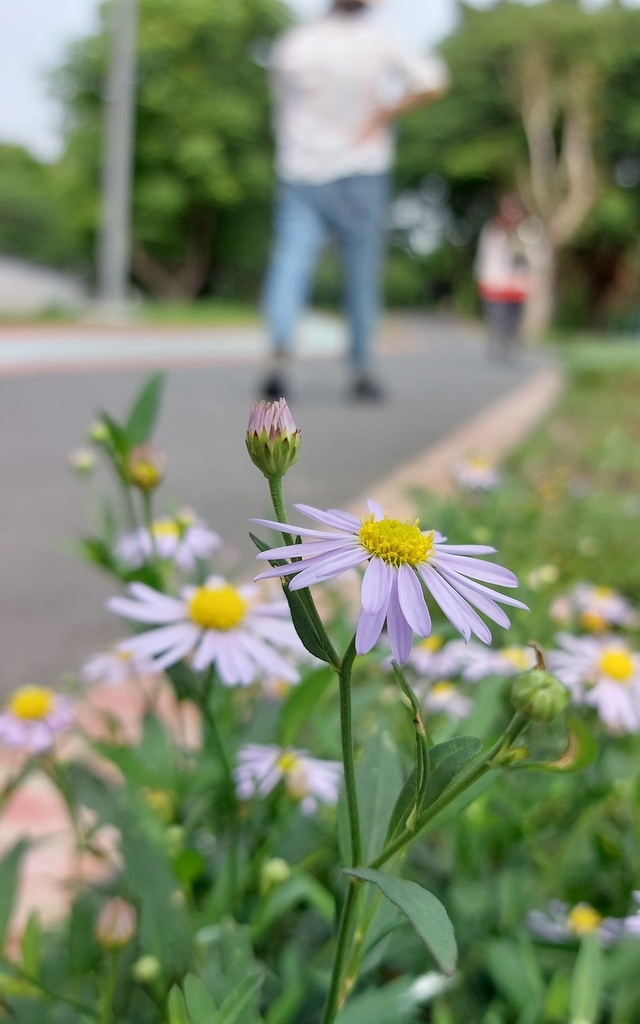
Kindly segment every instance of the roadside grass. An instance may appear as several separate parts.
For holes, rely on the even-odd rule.
[[[502,487],[486,496],[462,494],[445,501],[423,492],[419,497],[423,523],[434,523],[453,539],[495,544],[500,562],[516,571],[523,585],[524,599],[531,607],[531,615],[516,613],[513,624],[520,640],[532,638],[548,643],[553,629],[547,614],[551,598],[581,580],[618,589],[640,605],[640,347],[617,343],[579,344],[563,354],[567,387],[555,408],[534,435],[506,462]]]
[[[161,302],[145,299],[132,305],[126,316],[126,320],[133,325],[178,326],[192,327],[249,324],[257,322],[259,314],[255,306],[223,299],[203,299],[190,302]],[[100,323],[101,314],[89,306],[78,311],[71,311],[58,308],[47,309],[38,314],[0,314],[0,326],[37,326]]]

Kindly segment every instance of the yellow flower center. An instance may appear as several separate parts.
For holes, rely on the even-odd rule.
[[[433,695],[441,697],[447,697],[454,693],[454,686],[450,683],[445,681],[441,681],[434,684],[431,688],[430,693]]]
[[[579,937],[591,934],[597,930],[602,920],[602,916],[592,907],[589,904],[583,903],[574,907],[568,914],[567,921],[569,927],[572,933]]]
[[[634,665],[630,654],[623,650],[605,650],[599,661],[599,668],[606,675],[618,682],[623,683],[628,681],[634,673]]]
[[[592,610],[582,612],[580,616],[580,621],[583,627],[593,632],[603,632],[607,627],[607,623],[601,614]]]
[[[290,751],[284,751],[277,760],[276,765],[285,775],[287,775],[294,771],[299,766],[299,761],[295,754]]]
[[[487,457],[480,455],[472,456],[467,459],[467,464],[469,468],[481,470],[493,468],[493,464]]]
[[[174,520],[167,518],[157,520],[152,524],[151,531],[155,539],[164,537],[177,538],[179,535],[179,528],[177,524]]]
[[[233,629],[238,626],[243,619],[247,609],[247,603],[233,587],[226,584],[218,587],[199,587],[190,599],[188,605],[188,614],[192,621],[202,628],[224,631]]]
[[[593,591],[594,596],[598,599],[608,599],[612,597],[614,593],[610,587],[602,586],[595,586]]]
[[[522,647],[513,646],[502,649],[500,653],[501,657],[517,669],[522,670],[526,670],[530,667],[531,657],[529,649]]]
[[[444,641],[442,637],[433,634],[419,642],[418,646],[425,650],[433,653],[439,650],[443,645]]]
[[[362,544],[371,554],[380,558],[388,564],[397,567],[401,564],[415,566],[428,558],[433,550],[435,533],[433,530],[425,534],[420,530],[417,519],[412,525],[408,521],[402,522],[396,519],[390,519],[386,516],[381,520],[376,521],[373,514],[362,521],[358,536]]]
[[[25,686],[16,691],[8,703],[8,708],[15,717],[25,720],[34,721],[44,719],[51,711],[54,701],[54,692],[46,688],[35,686]]]

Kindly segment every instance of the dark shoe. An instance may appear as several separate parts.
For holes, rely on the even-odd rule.
[[[351,390],[351,396],[354,400],[361,401],[382,401],[385,397],[385,393],[381,386],[374,380],[367,376],[363,376],[354,381]]]
[[[283,376],[275,371],[263,381],[260,391],[263,399],[270,401],[277,401],[278,399],[287,397],[287,388]]]

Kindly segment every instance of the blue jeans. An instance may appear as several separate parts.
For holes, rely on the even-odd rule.
[[[316,263],[329,235],[336,236],[343,268],[345,310],[350,330],[350,360],[359,373],[366,369],[370,359],[370,340],[380,314],[381,298],[381,275],[388,193],[388,174],[354,176],[319,185],[281,182],[278,189],[275,217],[275,239],[264,286],[263,311],[274,349],[285,353],[290,350],[296,323],[306,303]]]

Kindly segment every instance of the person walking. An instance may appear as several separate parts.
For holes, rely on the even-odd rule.
[[[496,213],[485,225],[480,233],[475,265],[475,274],[488,331],[488,355],[505,361],[514,355],[520,342],[520,327],[524,306],[530,292],[531,272],[530,248],[525,227],[527,214],[519,195],[509,193],[500,199]]]
[[[306,303],[318,257],[330,234],[337,240],[343,269],[344,303],[350,334],[351,395],[354,399],[373,400],[383,398],[383,389],[372,374],[372,338],[381,307],[381,276],[390,170],[393,158],[392,120],[438,97],[447,88],[447,68],[438,58],[425,58],[406,52],[366,15],[372,0],[334,0],[330,12],[318,21],[288,30],[274,45],[271,64],[278,185],[275,212],[275,235],[263,292],[263,312],[272,347],[269,371],[261,386],[262,398],[274,399],[288,395],[287,363],[291,353],[295,326]]]

